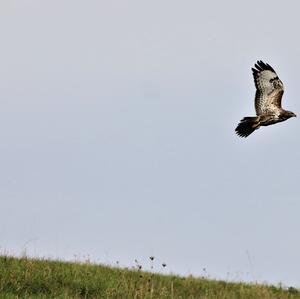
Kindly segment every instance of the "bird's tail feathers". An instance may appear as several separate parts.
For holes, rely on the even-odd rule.
[[[244,117],[240,122],[236,128],[235,131],[238,136],[243,137],[247,137],[256,130],[260,127],[260,121],[259,117]]]

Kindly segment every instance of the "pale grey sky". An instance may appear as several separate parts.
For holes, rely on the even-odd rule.
[[[300,126],[297,118],[258,131],[245,140],[234,135],[234,129],[241,117],[254,115],[253,99],[255,91],[251,71],[253,65],[259,58],[271,64],[285,84],[284,108],[300,113],[299,71],[300,66],[299,17],[300,4],[296,1],[208,1],[140,0],[98,1],[55,0],[49,1],[27,0],[9,0],[0,3],[0,129],[0,195],[2,207],[0,221],[0,249],[17,255],[25,250],[32,256],[74,259],[74,255],[89,256],[93,261],[132,266],[135,258],[147,266],[150,254],[169,264],[167,270],[184,275],[202,275],[205,267],[209,276],[300,286],[299,191]]]

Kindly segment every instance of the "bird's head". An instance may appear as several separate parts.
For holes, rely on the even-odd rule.
[[[295,117],[298,116],[294,113],[290,111],[286,111],[286,117],[288,118],[293,117]]]

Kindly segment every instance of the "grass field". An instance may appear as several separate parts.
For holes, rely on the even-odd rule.
[[[38,260],[26,258],[15,258],[7,256],[0,256],[0,298],[92,298],[147,299],[168,299],[197,299],[215,299],[219,298],[226,299],[245,299],[276,298],[280,299],[291,298],[300,298],[300,292],[294,288],[284,289],[279,287],[240,283],[231,283],[223,281],[218,281],[201,278],[187,277],[182,277],[171,275],[154,274],[140,270],[138,266],[134,269],[124,269],[86,263],[74,263],[44,260]]]

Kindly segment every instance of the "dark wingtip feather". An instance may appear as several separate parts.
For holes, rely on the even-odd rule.
[[[258,60],[255,65],[254,65],[257,71],[258,72],[262,71],[267,70],[271,71],[275,73],[275,71],[268,63],[264,63],[262,60]]]
[[[245,125],[241,123],[240,123],[235,130],[235,133],[240,137],[245,138],[249,136],[254,130],[249,130],[249,128],[245,127]]]
[[[264,69],[260,66],[259,61],[254,65],[255,67],[258,71],[262,71]]]
[[[252,127],[254,126],[252,125],[257,123],[257,117],[244,117],[240,122],[236,128],[235,130],[236,134],[240,137],[246,138],[247,137],[257,129],[256,127]]]

